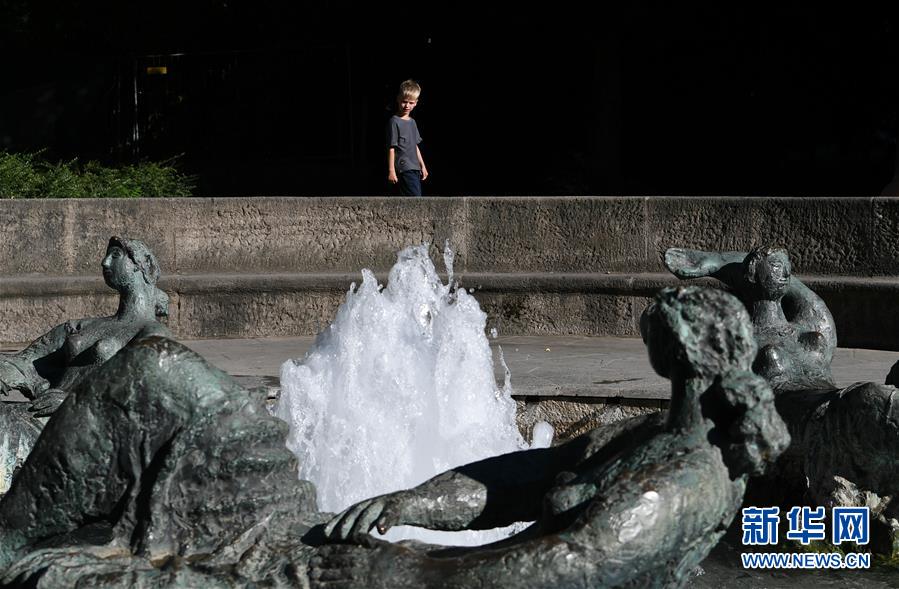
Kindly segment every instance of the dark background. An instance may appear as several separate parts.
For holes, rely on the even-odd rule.
[[[556,2],[530,8],[453,2],[382,5],[362,11],[350,3],[225,0],[115,2],[0,0],[0,149],[13,151],[46,149],[46,157],[122,163],[177,157],[180,168],[197,176],[200,195],[367,195],[387,192],[383,129],[399,82],[409,77],[420,81],[424,91],[414,115],[424,138],[422,150],[432,176],[424,186],[429,195],[634,194],[790,195],[877,195],[893,177],[899,128],[899,21],[882,7],[832,7],[807,3],[748,4],[633,1],[614,9]]]

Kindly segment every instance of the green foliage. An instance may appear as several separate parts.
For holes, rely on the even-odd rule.
[[[195,178],[182,173],[173,166],[171,160],[164,162],[147,162],[115,168],[107,167],[92,161],[81,166],[77,159],[66,162],[49,162],[42,159],[39,153],[14,153],[0,152],[0,198],[71,198],[94,197],[122,198],[145,197],[176,197],[191,196],[195,185]]]
[[[0,158],[0,198],[10,198],[16,195],[27,196],[39,192],[42,179],[34,165],[34,154],[15,154],[1,153]]]

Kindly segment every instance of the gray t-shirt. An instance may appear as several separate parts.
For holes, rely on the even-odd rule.
[[[395,168],[397,174],[411,170],[420,170],[416,147],[422,140],[414,119],[404,120],[400,116],[393,115],[388,123],[387,133],[388,147],[395,147]]]

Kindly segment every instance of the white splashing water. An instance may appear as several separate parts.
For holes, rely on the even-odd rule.
[[[404,248],[390,273],[387,286],[381,288],[372,272],[363,269],[361,286],[352,285],[332,324],[320,334],[303,361],[287,360],[281,370],[281,398],[275,413],[290,424],[288,446],[299,458],[299,477],[316,483],[320,509],[337,512],[365,498],[417,485],[448,468],[528,447],[517,429],[508,371],[505,388],[497,390],[490,347],[485,333],[486,315],[468,292],[441,281],[428,254],[428,245]],[[481,544],[508,535],[511,531],[467,532],[435,532],[401,526],[388,532],[387,539],[413,538],[441,544]],[[536,430],[539,446],[548,446],[553,432],[547,423]],[[444,260],[452,277],[452,252],[447,245]]]

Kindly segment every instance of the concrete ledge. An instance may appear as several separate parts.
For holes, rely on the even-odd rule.
[[[606,292],[612,294],[641,294],[649,296],[659,288],[679,282],[667,273],[622,274],[600,273],[485,273],[469,272],[454,275],[454,279],[460,286],[474,291],[531,292]],[[231,274],[207,274],[164,276],[158,285],[168,292],[209,293],[228,287],[237,290],[318,290],[324,292],[335,290],[346,292],[352,283],[360,283],[361,273],[285,273],[271,274],[235,273]],[[92,294],[107,294],[111,292],[100,276],[13,276],[4,278],[0,285],[0,297],[33,296],[41,292],[57,295]],[[387,282],[387,272],[375,272],[380,282]],[[878,283],[886,287],[892,279],[882,279]],[[716,281],[705,279],[697,282],[711,285]],[[863,284],[859,280],[845,279],[850,284]],[[835,277],[830,281],[841,282],[843,278]],[[441,278],[446,282],[447,274],[441,273]]]
[[[116,301],[99,279],[99,262],[110,234],[121,234],[144,240],[157,253],[164,277],[160,285],[172,296],[171,328],[180,337],[245,337],[312,334],[327,324],[351,282],[360,280],[358,270],[368,267],[383,277],[405,245],[450,241],[455,251],[455,269],[464,287],[472,288],[489,316],[490,326],[505,334],[636,335],[638,317],[654,290],[677,282],[660,266],[659,251],[671,245],[707,249],[745,249],[754,244],[772,243],[790,250],[795,270],[831,305],[842,346],[899,349],[899,317],[893,311],[899,273],[899,198],[612,197],[394,198],[263,198],[0,200],[0,342],[26,342],[64,319],[113,313]]]
[[[472,290],[488,317],[488,326],[505,335],[639,336],[639,316],[656,290],[680,283],[670,274],[525,273],[519,274],[467,273],[456,277],[461,286]],[[352,283],[362,280],[359,274],[217,274],[163,277],[159,285],[171,295],[169,325],[178,338],[228,337],[250,337],[314,335],[328,324]],[[0,283],[0,342],[28,342],[54,325],[71,318],[114,313],[117,299],[100,277],[64,276],[52,277],[20,276],[3,279]],[[803,276],[803,280],[824,298],[836,319],[840,344],[848,347],[899,350],[899,314],[894,310],[899,300],[899,277]],[[693,282],[714,285],[713,279]],[[380,272],[378,279],[386,282],[386,273]]]

